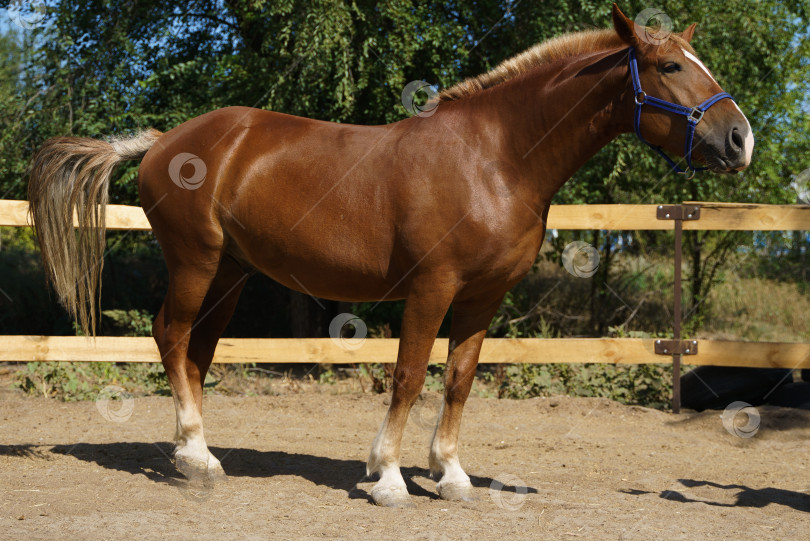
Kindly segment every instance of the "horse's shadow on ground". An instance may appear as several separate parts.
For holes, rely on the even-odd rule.
[[[315,484],[347,492],[350,498],[372,500],[367,491],[357,484],[376,480],[366,476],[366,465],[364,461],[338,459],[327,457],[280,451],[260,451],[252,449],[210,447],[211,451],[221,462],[228,476],[258,478],[291,475],[301,477]],[[105,468],[144,476],[155,482],[179,486],[184,479],[176,469],[170,458],[173,445],[167,442],[159,443],[132,442],[128,443],[81,443],[70,445],[55,445],[50,451],[57,454],[69,455]],[[416,467],[405,467],[401,470],[410,495],[439,499],[438,494],[425,489],[412,479],[418,477],[429,477],[428,469]],[[471,476],[471,481],[474,487],[495,487],[506,492],[537,493],[537,488],[502,485],[491,478]],[[40,458],[42,453],[31,447],[27,453],[23,446],[0,446],[0,454]]]
[[[810,512],[810,495],[800,492],[770,487],[755,489],[744,485],[734,484],[721,484],[710,481],[705,481],[689,479],[678,479],[681,484],[689,488],[703,486],[711,487],[723,490],[737,490],[735,503],[727,503],[702,499],[693,499],[675,490],[667,490],[659,493],[659,497],[668,500],[683,503],[703,503],[710,506],[725,507],[763,508],[772,503],[784,505],[799,511]],[[622,490],[621,492],[632,495],[650,494],[653,492],[638,490]]]

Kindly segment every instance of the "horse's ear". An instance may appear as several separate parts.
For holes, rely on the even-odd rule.
[[[693,38],[696,27],[696,23],[693,23],[683,31],[680,35],[686,42],[691,42],[692,38]]]
[[[622,40],[631,46],[635,46],[638,42],[638,38],[635,32],[634,22],[625,16],[615,2],[613,5],[612,16],[615,30]]]

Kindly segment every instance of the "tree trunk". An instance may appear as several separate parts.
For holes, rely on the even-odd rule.
[[[341,303],[320,299],[316,299],[308,295],[290,290],[290,325],[293,338],[320,338],[329,337],[329,325],[331,321],[337,314]]]

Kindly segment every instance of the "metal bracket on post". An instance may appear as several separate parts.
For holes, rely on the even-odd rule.
[[[700,205],[658,205],[656,212],[657,220],[671,220],[675,221],[674,258],[674,303],[673,340],[656,340],[655,350],[656,354],[672,355],[673,361],[673,388],[672,409],[675,414],[680,412],[681,393],[680,384],[681,355],[692,355],[697,353],[697,341],[681,341],[681,323],[682,311],[681,307],[682,291],[681,278],[683,221],[699,220],[700,216]]]
[[[696,205],[659,205],[657,208],[657,219],[662,220],[680,220],[691,221],[700,219],[700,206]]]
[[[698,342],[695,340],[672,340],[656,339],[654,349],[656,355],[696,355],[698,352]]]

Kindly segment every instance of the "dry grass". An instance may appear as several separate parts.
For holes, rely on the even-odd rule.
[[[797,342],[810,341],[810,295],[803,293],[799,285],[795,283],[787,283],[761,278],[747,278],[732,274],[726,277],[724,282],[714,287],[710,294],[710,309],[701,333],[703,337],[738,339],[757,341]]]

